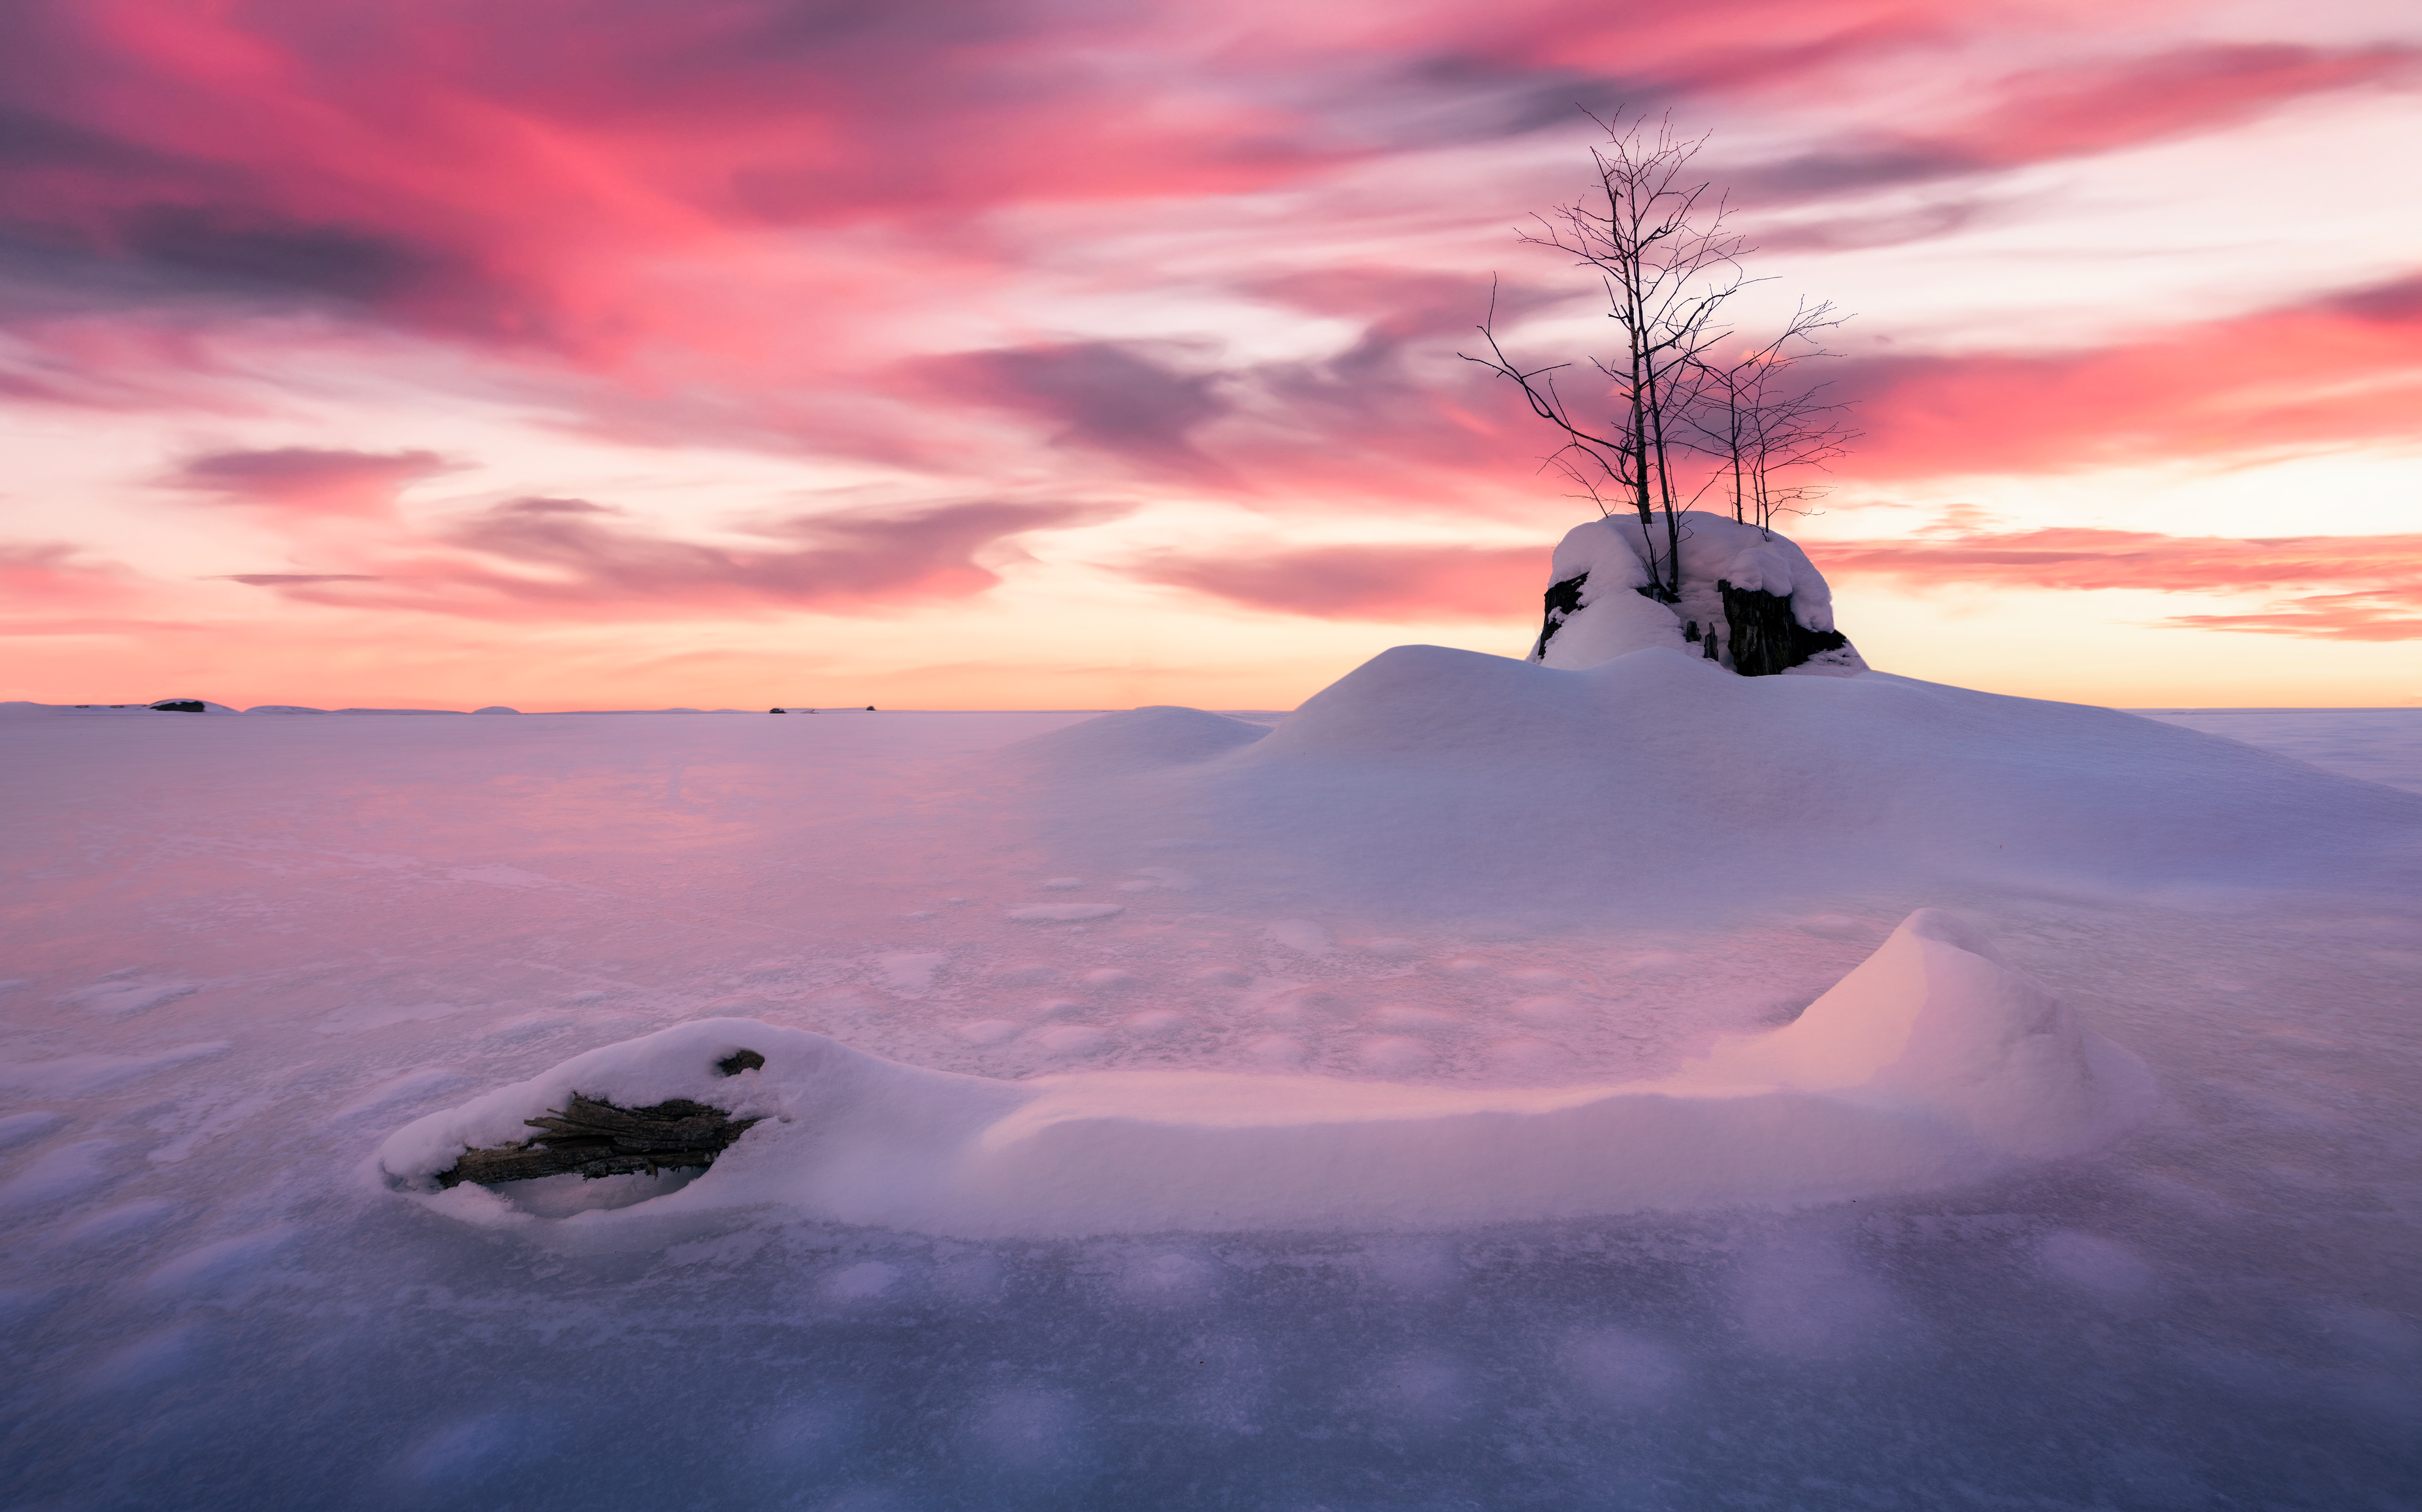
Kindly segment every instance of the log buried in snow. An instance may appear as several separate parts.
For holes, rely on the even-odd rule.
[[[685,1099],[672,1099],[651,1107],[629,1109],[574,1094],[565,1110],[524,1122],[542,1133],[522,1142],[464,1151],[454,1166],[435,1176],[441,1186],[450,1188],[466,1182],[486,1185],[570,1174],[588,1178],[706,1167],[760,1119],[733,1120],[727,1111]],[[763,1066],[763,1057],[745,1049],[717,1063],[726,1076]]]

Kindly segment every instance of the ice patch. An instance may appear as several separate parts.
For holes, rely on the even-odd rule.
[[[945,953],[889,953],[876,957],[876,975],[881,984],[893,993],[904,995],[920,995],[930,990],[936,973],[949,957]]]
[[[1822,1238],[1809,1242],[1774,1244],[1750,1256],[1736,1279],[1737,1321],[1749,1345],[1759,1352],[1804,1361],[1839,1359],[1875,1352],[1896,1340],[1909,1327],[1897,1300],[1880,1280],[1864,1269],[1849,1248]]]
[[[498,864],[486,864],[478,866],[449,869],[446,874],[451,880],[513,889],[530,889],[553,887],[558,885],[554,879],[508,865]]]
[[[1123,1268],[1118,1279],[1118,1292],[1128,1301],[1158,1306],[1206,1301],[1218,1294],[1221,1270],[1216,1259],[1181,1251],[1165,1251],[1134,1255]]]
[[[1317,957],[1330,953],[1333,948],[1327,931],[1318,923],[1303,920],[1285,920],[1275,922],[1269,927],[1268,935],[1278,944],[1302,954]]]
[[[1577,1022],[1582,1015],[1580,1006],[1567,998],[1550,995],[1521,999],[1509,1005],[1510,1012],[1533,1023],[1545,1026],[1563,1026]]]
[[[151,1387],[190,1368],[193,1328],[189,1325],[169,1328],[147,1336],[112,1353],[87,1374],[82,1385],[86,1392],[106,1392]]]
[[[58,1234],[55,1242],[65,1247],[102,1245],[151,1229],[180,1211],[175,1204],[162,1200],[142,1200],[116,1205],[75,1221]]]
[[[1587,1396],[1603,1405],[1628,1410],[1655,1406],[1677,1394],[1688,1383],[1688,1368],[1679,1351],[1618,1329],[1595,1329],[1578,1332],[1559,1350],[1559,1361],[1571,1382]]]
[[[1573,1062],[1570,1053],[1548,1042],[1534,1039],[1521,1038],[1501,1041],[1490,1046],[1487,1054],[1493,1063],[1509,1074],[1532,1078],[1568,1068]]]
[[[404,1023],[417,1022],[453,1016],[472,1008],[477,1004],[436,1001],[415,1003],[366,1003],[351,1005],[322,1016],[313,1026],[314,1032],[323,1034],[352,1034]]]
[[[2154,1279],[2152,1270],[2131,1249],[2107,1237],[2070,1229],[2051,1234],[2042,1241],[2038,1252],[2046,1268],[2061,1279],[2088,1291],[2115,1297],[2131,1296],[2150,1288]]]
[[[894,1267],[881,1262],[866,1261],[845,1268],[827,1277],[823,1288],[826,1297],[841,1301],[857,1301],[873,1299],[890,1290],[900,1278],[900,1271]]]
[[[1358,1052],[1358,1058],[1367,1068],[1388,1075],[1408,1075],[1423,1069],[1435,1060],[1433,1052],[1420,1041],[1404,1036],[1381,1036],[1365,1041]]]
[[[1042,1031],[1030,1036],[1031,1040],[1047,1053],[1058,1057],[1070,1058],[1092,1054],[1100,1049],[1109,1037],[1103,1030],[1087,1026],[1065,1026]]]
[[[1463,1020],[1452,1015],[1429,1009],[1399,1005],[1380,1008],[1372,1013],[1365,1020],[1370,1026],[1398,1034],[1439,1034],[1450,1032],[1463,1027]]]
[[[967,1435],[970,1451],[985,1455],[1014,1470],[1031,1470],[1067,1457],[1074,1447],[1072,1441],[1082,1420],[1074,1403],[1064,1395],[1016,1390],[998,1395],[973,1414]]]
[[[1786,1028],[1726,1040],[1663,1079],[1610,1085],[1494,1090],[1206,1072],[1100,1070],[1007,1081],[920,1070],[852,1050],[824,1036],[740,1019],[701,1020],[572,1059],[543,1075],[412,1123],[386,1141],[379,1159],[397,1183],[444,1211],[467,1214],[478,1199],[429,1190],[463,1150],[521,1138],[524,1121],[581,1094],[637,1108],[681,1096],[760,1121],[703,1175],[648,1207],[667,1216],[777,1205],[825,1221],[974,1237],[1307,1227],[1405,1230],[1665,1208],[1783,1206],[1971,1182],[2018,1163],[2092,1149],[2144,1113],[2150,1091],[2133,1057],[2084,1030],[2042,984],[1993,959],[1991,947],[1949,914],[1915,912],[1877,951]],[[1248,1044],[1246,1053],[1278,1067],[1302,1058],[1301,1042],[1275,1034]],[[1034,1037],[1058,1054],[1096,1043],[1101,1031],[1071,1025]],[[716,1062],[744,1047],[765,1057],[762,1069],[724,1078]],[[1374,1041],[1381,1054],[1429,1053],[1417,1040]],[[1813,1335],[1783,1351],[1826,1353],[1834,1347]],[[1801,1303],[1750,1300],[1782,1317]]]
[[[450,1425],[431,1435],[398,1462],[396,1469],[405,1479],[430,1485],[455,1484],[510,1457],[529,1439],[527,1426],[505,1413],[491,1413]]]
[[[206,1244],[181,1253],[157,1267],[146,1279],[146,1287],[155,1294],[184,1295],[213,1293],[259,1283],[261,1264],[293,1239],[298,1232],[291,1225],[281,1224]]]
[[[1264,1064],[1278,1067],[1297,1065],[1306,1058],[1306,1048],[1299,1040],[1286,1035],[1271,1034],[1256,1037],[1244,1047],[1247,1053],[1254,1060]]]
[[[63,1126],[66,1121],[63,1115],[45,1111],[28,1111],[0,1117],[0,1150],[5,1150],[44,1136]]]
[[[48,1205],[95,1189],[108,1180],[106,1156],[118,1146],[112,1140],[87,1140],[49,1151],[30,1162],[22,1173],[0,1188],[0,1210],[20,1210]]]
[[[1110,918],[1124,912],[1122,905],[1093,903],[1076,903],[1058,905],[1035,906],[1009,910],[1008,917],[1014,921],[1027,922],[1080,922]]]
[[[219,1055],[234,1047],[231,1041],[219,1040],[191,1044],[146,1055],[125,1056],[81,1054],[31,1063],[0,1063],[0,1087],[34,1098],[61,1099],[78,1097],[193,1062]]]
[[[432,1067],[413,1071],[385,1081],[337,1110],[333,1117],[342,1120],[391,1109],[398,1105],[421,1100],[453,1091],[466,1083],[470,1078],[455,1068]]]
[[[199,986],[195,983],[141,975],[132,970],[115,973],[88,986],[71,993],[59,1000],[62,1004],[110,1016],[123,1016],[142,1012],[198,992]]]

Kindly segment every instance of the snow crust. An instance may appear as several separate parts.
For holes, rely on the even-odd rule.
[[[1552,554],[1549,585],[1585,575],[1577,610],[1560,623],[1531,658],[1549,668],[1580,670],[1642,649],[1685,649],[1686,622],[1722,643],[1729,627],[1718,584],[1789,598],[1793,618],[1807,630],[1834,629],[1831,588],[1801,548],[1782,535],[1709,512],[1690,511],[1679,515],[1681,600],[1670,606],[1644,597],[1636,591],[1649,582],[1647,560],[1660,559],[1672,548],[1660,519],[1652,543],[1636,516],[1619,515],[1586,522],[1566,533]],[[1844,676],[1865,669],[1854,650],[1844,648],[1793,671]]]
[[[1801,1205],[1980,1178],[2019,1158],[2073,1155],[2107,1139],[2146,1110],[2149,1088],[2132,1057],[2082,1028],[2049,988],[1999,961],[1974,930],[1941,910],[1920,910],[1788,1028],[1728,1039],[1663,1078],[1612,1086],[1470,1090],[1323,1079],[1160,1071],[1067,1073],[1012,1082],[922,1070],[856,1052],[828,1038],[740,1018],[699,1021],[582,1055],[533,1079],[407,1125],[381,1148],[380,1168],[436,1208],[483,1222],[519,1215],[508,1197],[434,1185],[465,1149],[519,1142],[530,1119],[582,1095],[634,1108],[684,1097],[762,1121],[702,1175],[648,1205],[579,1213],[590,1227],[731,1208],[784,1207],[812,1219],[969,1237],[1345,1227],[1392,1231],[1675,1208]],[[727,1078],[716,1064],[742,1048],[758,1051],[765,1065]]]

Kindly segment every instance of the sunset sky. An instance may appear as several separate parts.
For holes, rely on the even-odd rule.
[[[1264,0],[22,0],[0,15],[1,699],[549,708],[871,703],[924,708],[1289,707],[1381,648],[1412,640],[1523,654],[1556,537],[1595,512],[1537,466],[1549,438],[1501,381],[1465,361],[1495,276],[1508,350],[1551,362],[1606,347],[1596,286],[1515,228],[1585,186],[1593,111],[1670,112],[1760,248],[1743,336],[1804,294],[1852,309],[1833,377],[1864,433],[1816,516],[1790,527],[1833,583],[1840,623],[1879,669],[2005,692],[2143,707],[2422,703],[2422,14],[2407,0],[2245,4],[1547,0],[1279,4]]]

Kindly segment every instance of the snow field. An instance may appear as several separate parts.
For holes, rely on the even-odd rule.
[[[2422,919],[2400,853],[2417,800],[2153,721],[1871,678],[1768,680],[1707,701],[1654,655],[1576,673],[1419,650],[1384,658],[1281,728],[1182,710],[1113,717],[876,715],[853,723],[724,717],[13,720],[4,727],[10,956],[0,995],[0,1314],[9,1366],[2,1470],[28,1506],[365,1506],[975,1507],[1605,1505],[2395,1505],[2409,1498],[2422,1386],[2414,1221]],[[911,1224],[858,1225],[791,1198],[724,1206],[730,1171],[517,1193],[507,1222],[464,1222],[380,1179],[378,1154],[399,1131],[575,1063],[747,1018],[922,1079],[961,1075],[982,1092],[948,1116],[1095,1077],[1240,1077],[1369,1096],[1518,1099],[1558,1087],[1666,1080],[1739,1043],[1791,1046],[1808,1014],[1925,906],[1944,908],[2152,1075],[2161,1100],[2108,1141],[1815,1203],[1446,1221],[957,1236]],[[1186,1165],[1109,1142],[1149,1201],[1176,1202]],[[1012,918],[1066,904],[1118,908],[1090,920]],[[1019,1209],[1097,1200],[1081,1179]],[[1600,1158],[1590,1140],[1532,1164]]]

